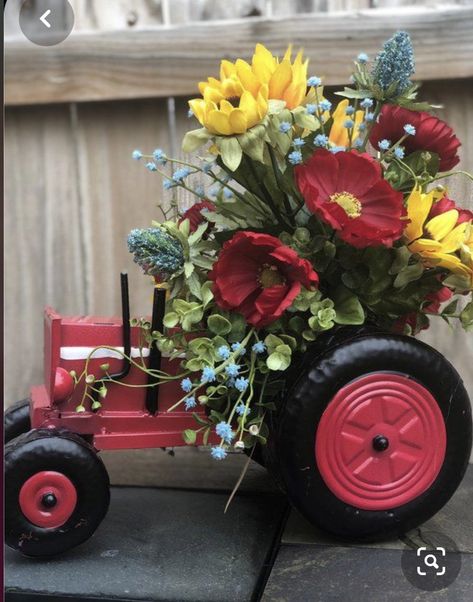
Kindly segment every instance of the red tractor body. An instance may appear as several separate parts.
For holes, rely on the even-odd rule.
[[[32,388],[30,413],[32,428],[63,428],[89,438],[96,450],[168,447],[184,445],[182,434],[184,429],[197,427],[192,412],[186,412],[182,404],[172,411],[168,411],[184,394],[177,379],[153,388],[156,401],[155,412],[147,408],[148,376],[136,365],[131,363],[128,373],[120,381],[107,383],[107,395],[98,411],[91,411],[89,400],[84,404],[86,411],[76,412],[84,391],[84,379],[75,387],[70,371],[81,374],[90,355],[87,372],[99,380],[104,377],[103,364],[109,364],[108,372],[112,374],[119,373],[125,362],[123,358],[124,325],[122,319],[92,316],[61,316],[49,307],[45,310],[44,333],[44,384]],[[141,349],[139,345],[140,327],[130,327],[130,356],[139,365],[142,360],[148,365],[150,352],[146,346]],[[170,360],[163,357],[160,361],[161,370],[170,374],[178,374],[181,369],[179,359]],[[197,406],[194,412],[204,417],[206,412],[202,406]]]

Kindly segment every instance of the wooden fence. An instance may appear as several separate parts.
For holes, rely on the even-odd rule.
[[[461,168],[473,171],[473,8],[471,0],[442,5],[401,0],[197,0],[71,1],[75,14],[75,29],[66,41],[54,47],[38,47],[25,40],[18,26],[18,0],[8,0],[6,10],[6,143],[5,248],[6,404],[26,395],[31,384],[42,381],[42,308],[47,302],[62,313],[111,315],[119,311],[119,270],[129,269],[132,309],[136,316],[150,312],[151,285],[132,262],[126,248],[126,235],[134,227],[144,227],[160,215],[157,206],[166,200],[159,177],[131,160],[131,151],[137,147],[149,151],[159,146],[176,157],[180,151],[180,138],[193,124],[188,121],[186,98],[196,94],[196,82],[218,72],[219,58],[249,57],[257,40],[266,44],[275,52],[282,52],[289,42],[304,48],[311,61],[311,72],[324,76],[328,85],[346,84],[354,55],[363,50],[373,55],[380,44],[398,28],[410,30],[416,51],[418,79],[426,81],[422,96],[446,107],[438,113],[453,126],[463,141]],[[473,394],[473,338],[437,323],[425,337],[455,362]],[[471,182],[458,176],[452,187],[452,196],[464,205],[473,207]]]

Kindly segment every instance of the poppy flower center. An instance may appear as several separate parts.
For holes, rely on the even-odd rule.
[[[330,196],[330,201],[338,204],[345,212],[349,218],[354,219],[360,216],[362,207],[361,203],[357,197],[352,194],[348,192],[344,191],[344,192],[335,193]]]
[[[260,272],[258,277],[258,281],[262,288],[266,288],[279,285],[285,284],[285,279],[276,266],[268,264],[264,264]]]

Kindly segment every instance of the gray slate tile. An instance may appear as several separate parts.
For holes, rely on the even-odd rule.
[[[262,598],[260,602],[329,602],[333,601],[368,602],[418,602],[422,601],[437,602],[470,602],[472,598],[473,568],[473,556],[469,554],[462,554],[462,568],[456,580],[448,588],[435,592],[428,592],[417,589],[408,582],[402,573],[400,561],[402,552],[398,550],[355,548],[316,545],[283,545],[280,550]]]
[[[108,600],[122,599],[187,602],[226,602],[250,600],[274,538],[278,532],[286,506],[285,498],[276,494],[237,495],[226,515],[222,513],[229,494],[126,487],[112,489],[112,501],[108,515],[91,540],[62,556],[48,560],[28,559],[11,550],[6,552],[6,591],[31,593],[30,602],[40,594],[61,597],[68,594],[74,600],[95,597]],[[12,595],[11,600],[20,599]]]

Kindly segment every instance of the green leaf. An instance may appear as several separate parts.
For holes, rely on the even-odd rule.
[[[441,313],[445,316],[453,315],[456,313],[458,304],[458,299],[456,299],[450,303],[443,309]]]
[[[185,367],[192,372],[196,372],[202,370],[203,366],[203,362],[198,358],[192,358],[185,363]]]
[[[187,280],[187,285],[190,291],[193,295],[199,299],[200,299],[201,295],[201,287],[199,278],[195,271],[194,271]]]
[[[280,337],[290,348],[293,351],[295,351],[297,347],[297,342],[295,338],[289,335],[283,334],[281,334]]]
[[[444,285],[452,289],[457,293],[462,293],[470,291],[470,281],[469,277],[464,275],[458,274],[450,274],[443,282]]]
[[[267,357],[266,363],[269,369],[273,371],[281,371],[286,370],[289,366],[291,362],[291,357],[278,352],[274,352]]]
[[[222,160],[226,167],[233,172],[239,167],[242,157],[242,149],[237,138],[232,136],[226,137],[219,137],[217,141],[217,145],[220,151]]]
[[[268,334],[265,339],[264,342],[267,348],[269,356],[275,350],[277,346],[284,344],[283,340],[277,336],[272,334]]]
[[[290,357],[292,353],[292,350],[290,346],[286,344],[281,344],[276,347],[275,352],[286,356]]]
[[[405,268],[400,272],[399,272],[394,281],[393,286],[396,288],[401,288],[405,287],[409,283],[418,280],[422,275],[424,271],[423,265],[420,262],[409,266]]]
[[[460,315],[461,324],[466,331],[473,331],[473,301],[470,301],[463,310]]]
[[[294,118],[295,123],[299,126],[306,129],[313,131],[317,130],[320,126],[318,119],[313,115],[309,114],[304,106],[300,106],[292,111]]]
[[[194,265],[190,262],[185,262],[184,265],[184,273],[186,278],[189,278],[193,272],[194,270]]]
[[[212,281],[207,281],[202,285],[201,290],[201,296],[204,307],[205,307],[212,301],[213,297],[212,289],[213,283]]]
[[[394,260],[389,270],[389,274],[393,275],[397,275],[404,269],[408,266],[409,261],[411,254],[409,250],[406,246],[403,246],[394,250],[395,256]]]
[[[343,324],[356,325],[363,324],[365,320],[365,316],[363,308],[357,296],[352,293],[349,290],[342,286],[337,289],[333,298],[335,305],[336,316],[334,321],[339,324]]]
[[[191,429],[187,429],[183,431],[182,435],[184,440],[186,444],[192,445],[196,443],[196,431],[195,431]]]
[[[231,322],[223,316],[216,314],[210,316],[207,320],[207,325],[211,332],[218,335],[225,335],[231,332],[232,326]]]
[[[172,328],[176,326],[179,322],[179,315],[175,312],[168,312],[164,317],[163,321],[163,325],[167,328]]]
[[[206,128],[201,128],[194,130],[190,131],[185,134],[182,144],[182,149],[184,153],[193,153],[207,142],[211,137],[211,135]]]
[[[339,92],[335,92],[336,95],[341,96],[347,98],[358,99],[371,98],[374,96],[370,90],[356,90],[345,87],[343,91]]]

